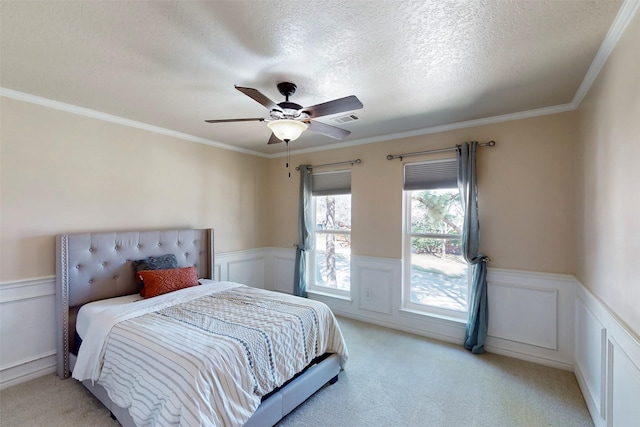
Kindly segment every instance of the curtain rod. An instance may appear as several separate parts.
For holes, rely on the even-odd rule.
[[[331,163],[316,165],[311,165],[309,166],[311,169],[319,167],[327,166],[331,166],[345,164],[350,164],[352,165],[361,163],[361,159],[354,159],[356,160],[351,160],[339,162]],[[300,165],[295,168],[297,172],[298,171],[300,170]]]
[[[391,160],[398,158],[401,160],[405,157],[420,155],[427,154],[444,152],[457,150],[461,146],[457,145],[454,147],[444,148],[425,151],[408,153],[396,155],[388,155],[386,159]],[[485,146],[492,147],[497,144],[493,140],[486,143],[481,143],[477,145],[480,147]]]

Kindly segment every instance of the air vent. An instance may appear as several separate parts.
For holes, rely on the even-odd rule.
[[[342,116],[331,119],[334,121],[341,124],[351,122],[357,120],[359,120],[359,117],[354,114],[350,114]]]

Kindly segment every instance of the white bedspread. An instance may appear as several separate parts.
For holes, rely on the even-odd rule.
[[[244,424],[260,404],[261,397],[290,379],[314,358],[326,352],[341,354],[342,365],[347,361],[347,351],[337,323],[329,308],[320,302],[267,291],[229,282],[212,282],[207,284],[101,311],[91,320],[73,372],[73,377],[80,380],[91,379],[98,381],[117,405],[128,409],[137,425],[168,425],[239,426]]]

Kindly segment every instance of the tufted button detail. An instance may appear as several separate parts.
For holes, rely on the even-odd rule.
[[[158,247],[162,246],[162,243],[159,242],[157,245]]]
[[[113,276],[113,279],[116,280],[120,277],[116,275],[117,276]]]
[[[76,268],[78,270],[82,267],[80,265],[76,265],[75,269]]]
[[[143,246],[141,244],[137,244],[137,248],[141,248]]]
[[[119,246],[115,246],[115,250],[118,251],[122,248]]]
[[[101,266],[102,265],[104,267],[108,264],[106,262],[102,262]]]
[[[185,257],[188,257],[189,255],[189,253],[187,252],[185,252]]]
[[[176,243],[177,246],[180,246],[181,244],[180,240],[179,242],[178,240]]]
[[[94,280],[92,279],[91,278],[88,282],[89,284],[93,284]]]
[[[89,250],[89,252],[94,252],[94,248],[92,247],[90,247]]]

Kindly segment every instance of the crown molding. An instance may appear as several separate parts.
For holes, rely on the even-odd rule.
[[[11,89],[0,87],[0,96],[30,103],[83,116],[143,130],[176,138],[207,145],[223,149],[261,157],[266,157],[265,153],[245,149],[184,133],[140,122],[109,114],[53,100],[22,92]]]
[[[615,18],[596,55],[581,84],[575,94],[571,104],[577,109],[590,89],[625,30],[635,14],[640,7],[640,0],[625,0]]]

